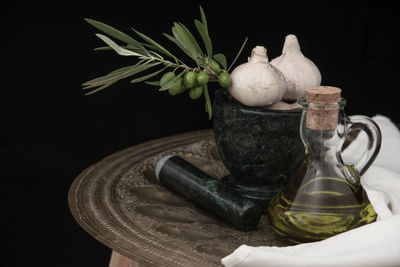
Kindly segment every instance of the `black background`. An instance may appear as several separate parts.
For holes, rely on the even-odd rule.
[[[236,65],[246,62],[252,47],[259,45],[267,47],[270,60],[280,55],[285,35],[292,33],[297,35],[304,55],[313,60],[322,73],[322,84],[341,87],[348,102],[346,114],[383,115],[400,122],[399,101],[394,97],[399,89],[399,48],[394,39],[399,33],[396,25],[398,14],[392,2],[352,1],[295,1],[231,2],[215,1],[131,1],[120,2],[57,1],[22,3],[18,1],[1,3],[1,47],[0,133],[0,169],[1,223],[1,266],[107,266],[111,251],[80,228],[69,212],[67,201],[68,189],[77,175],[91,164],[114,152],[145,141],[184,132],[213,127],[204,110],[204,99],[193,101],[185,94],[173,97],[143,83],[132,86],[127,79],[91,96],[85,96],[81,88],[81,83],[136,61],[131,57],[121,57],[112,52],[94,52],[93,48],[104,45],[95,35],[98,31],[85,22],[84,17],[100,20],[134,36],[129,27],[131,26],[148,35],[172,51],[178,51],[161,33],[170,33],[173,21],[180,21],[194,31],[193,18],[200,18],[198,6],[202,4],[208,19],[209,29],[215,51],[226,54],[229,65],[247,35],[249,41]]]

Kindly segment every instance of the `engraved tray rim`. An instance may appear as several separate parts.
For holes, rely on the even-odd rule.
[[[188,132],[145,142],[119,151],[108,156],[87,168],[77,176],[70,187],[68,194],[68,202],[71,213],[80,226],[92,236],[105,245],[115,251],[145,265],[170,266],[174,263],[174,266],[221,266],[220,259],[223,255],[207,255],[206,251],[202,253],[195,254],[186,247],[179,248],[179,245],[173,244],[168,248],[159,240],[160,244],[150,237],[146,238],[141,231],[140,227],[129,221],[125,213],[113,208],[117,205],[115,199],[116,182],[125,172],[119,173],[123,162],[139,165],[152,156],[164,154],[168,151],[196,144],[202,141],[215,144],[212,129],[201,130]],[[238,238],[237,245],[255,238],[259,232],[242,232],[237,230],[236,237]],[[289,245],[277,235],[273,239],[272,245]],[[236,248],[230,248],[229,252],[224,255],[230,254]],[[252,245],[271,245],[271,243],[257,244]],[[203,156],[197,152],[196,157]],[[136,232],[140,238],[133,234]],[[268,229],[268,234],[273,230]],[[220,242],[214,238],[214,242]],[[130,167],[125,167],[125,171]]]

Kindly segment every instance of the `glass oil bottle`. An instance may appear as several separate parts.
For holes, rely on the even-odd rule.
[[[306,158],[300,168],[281,193],[274,197],[269,204],[268,214],[272,227],[278,234],[282,235],[295,242],[308,242],[321,240],[337,234],[374,221],[376,217],[375,211],[370,203],[367,195],[360,183],[360,177],[372,163],[379,152],[381,141],[381,136],[379,128],[372,120],[364,116],[346,116],[344,112],[345,100],[340,97],[341,91],[338,87],[319,86],[308,88],[306,96],[298,101],[303,107],[300,135],[305,147]],[[348,133],[353,130],[361,130],[366,132],[369,139],[368,147],[357,163],[353,164],[345,164],[342,157],[342,148]]]

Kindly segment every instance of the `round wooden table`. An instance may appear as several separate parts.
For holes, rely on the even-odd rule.
[[[215,144],[212,130],[208,129],[155,140],[131,147],[111,155],[84,170],[73,182],[68,195],[69,207],[76,221],[92,236],[114,251],[109,266],[221,266],[220,259],[231,253],[242,244],[257,246],[267,245],[272,246],[281,246],[291,244],[272,231],[266,216],[262,216],[260,223],[254,231],[242,232],[192,203],[164,188],[156,179],[154,171],[159,158],[169,154],[179,155],[212,176],[218,179],[228,174],[219,157]]]

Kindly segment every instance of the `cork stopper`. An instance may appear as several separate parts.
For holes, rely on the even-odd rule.
[[[325,86],[314,86],[316,87],[311,87],[307,88],[306,92],[306,96],[307,102],[324,104],[335,103],[339,101],[341,96],[341,89],[337,87]]]
[[[316,87],[311,87],[306,90],[306,99],[309,104],[307,108],[306,115],[306,127],[310,129],[319,130],[332,130],[336,129],[338,121],[338,116],[339,106],[338,102],[341,96],[341,89],[336,87],[326,86],[314,86]]]

